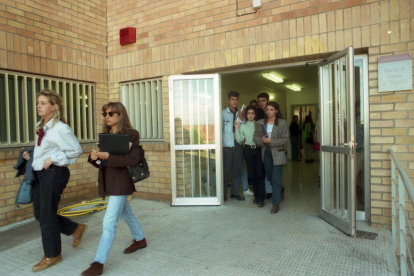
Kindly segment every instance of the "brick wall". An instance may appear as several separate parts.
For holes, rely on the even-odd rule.
[[[372,222],[378,226],[388,226],[391,220],[390,213],[390,157],[386,149],[394,144],[398,155],[410,176],[414,178],[413,107],[414,99],[412,91],[379,94],[378,86],[377,60],[379,56],[413,52],[414,20],[414,1],[404,0],[379,1],[371,0],[348,0],[344,1],[320,0],[299,1],[301,0],[262,0],[263,6],[257,13],[236,17],[236,0],[184,1],[130,1],[108,0],[108,41],[109,69],[108,77],[110,98],[119,99],[119,82],[164,76],[165,123],[168,128],[168,92],[165,76],[195,72],[218,72],[224,69],[235,68],[246,68],[264,65],[309,60],[317,57],[322,58],[352,45],[359,51],[369,53],[369,80],[371,132]],[[137,27],[137,43],[121,47],[118,42],[118,30],[125,27]],[[239,0],[238,14],[253,12],[250,1]],[[168,172],[169,161],[164,168]],[[169,155],[169,151],[163,151],[165,156]],[[165,143],[169,143],[166,136]]]
[[[1,0],[0,5],[0,69],[11,70],[68,79],[92,82],[96,83],[96,106],[101,106],[108,100],[106,63],[107,59],[106,6],[105,0],[81,1],[55,0],[37,0],[33,1],[25,0]],[[16,163],[18,154],[22,148],[0,148],[0,226],[32,216],[33,210],[31,206],[22,206],[24,210],[18,209],[14,204],[15,195],[19,187],[19,179],[14,177],[16,172],[13,167]],[[84,153],[71,167],[71,177],[62,197],[62,205],[97,196],[97,171],[86,163],[88,154]],[[83,147],[84,152],[88,152],[93,148],[86,143]],[[100,108],[96,108],[97,116],[100,112]]]
[[[414,168],[413,153],[413,98],[412,91],[378,94],[377,60],[378,56],[412,52],[414,47],[412,40],[414,33],[414,0],[392,0],[388,1],[360,0],[335,1],[329,0],[262,0],[263,7],[255,13],[239,17],[235,14],[252,13],[251,1],[240,0],[236,12],[236,0],[181,0],[139,1],[129,0],[53,1],[3,0],[0,5],[0,68],[96,82],[96,114],[100,114],[100,107],[108,100],[119,100],[119,82],[163,76],[164,143],[144,143],[152,175],[148,180],[137,185],[137,196],[165,200],[171,200],[169,130],[168,75],[196,72],[213,72],[236,67],[250,68],[257,66],[307,60],[324,57],[352,45],[359,51],[369,53],[369,77],[371,132],[372,222],[379,226],[387,226],[390,222],[390,187],[389,156],[386,151],[387,147],[395,144],[396,150],[409,175],[413,177]],[[24,218],[23,214],[10,205],[10,193],[16,193],[17,186],[10,169],[16,158],[16,152],[2,149],[0,172],[0,222],[10,216],[10,221]],[[78,182],[65,193],[64,200],[69,201],[76,196],[82,196],[93,192],[94,187],[77,178]],[[137,43],[121,47],[118,42],[119,29],[130,26],[137,28]],[[94,183],[93,177],[84,165],[86,156],[82,156],[73,169]],[[101,128],[101,120],[97,120],[97,129]],[[79,185],[85,185],[86,193]]]

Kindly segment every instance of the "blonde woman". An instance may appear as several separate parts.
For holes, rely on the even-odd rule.
[[[135,187],[132,181],[127,167],[138,165],[140,158],[139,135],[138,131],[132,128],[127,112],[123,104],[119,102],[110,102],[102,107],[104,120],[103,129],[103,133],[123,134],[127,134],[129,138],[129,142],[132,144],[128,155],[112,155],[107,152],[91,152],[90,156],[88,161],[93,165],[99,169],[98,185],[99,195],[104,197],[109,195],[108,205],[103,222],[103,231],[97,253],[94,261],[89,268],[81,274],[85,276],[93,276],[102,274],[104,265],[109,254],[114,240],[118,222],[120,218],[124,220],[129,227],[134,238],[133,244],[124,250],[124,254],[129,254],[146,247],[147,245],[143,229],[133,213],[128,201],[127,197],[135,191]],[[105,167],[98,159],[107,161]]]
[[[61,233],[74,236],[73,247],[78,245],[82,236],[86,229],[86,225],[76,223],[65,217],[57,215],[57,211],[61,196],[69,180],[70,174],[68,166],[76,161],[82,152],[81,146],[62,116],[63,108],[62,99],[56,92],[49,90],[43,90],[37,94],[37,111],[42,120],[38,123],[37,136],[33,157],[33,162],[32,167],[35,172],[38,181],[34,184],[33,191],[33,202],[35,218],[39,221],[41,230],[42,241],[44,253],[44,258],[31,269],[35,272],[44,270],[60,262],[61,260]],[[23,156],[26,160],[30,159],[29,153],[24,151]]]

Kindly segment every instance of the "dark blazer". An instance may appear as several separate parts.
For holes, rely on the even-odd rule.
[[[87,161],[99,169],[98,180],[98,189],[99,195],[103,198],[108,195],[129,195],[136,191],[135,187],[131,179],[128,169],[129,166],[136,166],[140,161],[139,134],[137,130],[133,129],[128,129],[127,134],[132,145],[129,154],[121,156],[113,155],[109,155],[107,162],[107,166],[103,166],[103,164],[96,164],[96,161],[91,160],[90,155]]]

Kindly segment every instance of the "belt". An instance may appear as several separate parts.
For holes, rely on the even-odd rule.
[[[245,145],[246,148],[257,149],[255,148],[259,148],[262,146],[258,145]]]

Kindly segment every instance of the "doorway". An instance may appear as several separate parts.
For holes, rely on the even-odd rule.
[[[222,103],[219,109],[224,109],[227,105],[227,93],[232,90],[240,93],[239,109],[243,104],[248,105],[251,100],[256,99],[256,95],[263,91],[270,95],[270,100],[278,102],[284,117],[290,125],[296,107],[300,107],[298,111],[303,114],[311,112],[317,122],[318,116],[317,111],[319,107],[319,81],[318,66],[308,66],[304,63],[286,64],[272,67],[249,69],[220,73],[220,99]],[[317,162],[307,166],[303,163],[293,163],[290,158],[290,143],[286,147],[289,159],[284,175],[283,184],[292,183],[291,192],[286,194],[285,206],[281,206],[282,210],[288,211],[320,214],[321,194],[319,184],[319,164],[316,151],[314,155]],[[360,150],[362,158],[358,161],[360,165],[359,174],[357,178],[359,188],[358,208],[363,214],[360,218],[368,220],[370,216],[369,204],[370,200],[369,183],[369,162],[369,139],[368,110],[367,55],[355,56],[356,88],[355,98],[359,99],[360,111],[360,118],[356,120],[362,133],[359,145],[363,145]],[[263,77],[263,73],[273,73],[285,81],[281,84],[269,80]],[[210,185],[215,185],[214,180],[219,184],[222,180],[216,175],[211,174]],[[286,88],[287,84],[297,84],[301,91],[294,91]],[[297,202],[306,202],[304,207],[293,209]],[[204,177],[202,172],[197,174],[196,178]],[[216,161],[217,153],[213,151],[212,155]],[[317,85],[305,86],[313,82]],[[216,190],[217,197],[222,196]],[[314,192],[309,192],[309,186]],[[310,208],[310,204],[317,206]],[[301,78],[305,84],[300,83]],[[215,151],[221,151],[218,147]],[[312,173],[313,177],[307,177]],[[208,167],[204,165],[203,170]],[[216,98],[215,103],[219,102]],[[199,182],[203,182],[203,178]],[[220,202],[219,198],[216,202]]]

